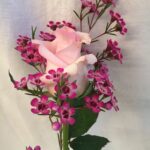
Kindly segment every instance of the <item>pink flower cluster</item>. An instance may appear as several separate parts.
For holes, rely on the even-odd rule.
[[[47,74],[45,75],[45,79],[51,81],[52,84],[55,84],[55,88],[56,94],[59,99],[59,101],[54,99],[52,100],[48,100],[48,96],[43,95],[40,99],[38,98],[36,98],[32,99],[31,103],[32,107],[31,109],[32,113],[37,114],[51,115],[50,114],[51,112],[56,113],[54,114],[58,116],[58,121],[53,121],[52,123],[52,127],[54,130],[58,130],[61,128],[62,124],[68,124],[72,125],[75,123],[75,119],[72,117],[75,113],[75,108],[70,107],[70,104],[66,101],[69,99],[73,99],[77,96],[76,92],[77,86],[75,82],[69,82],[69,77],[67,73],[64,73],[64,69],[60,68],[56,69],[58,70],[49,70]]]
[[[119,106],[118,108],[117,102],[118,102],[115,96],[111,95],[113,96],[110,96],[110,99],[106,102],[104,102],[104,98],[103,100],[99,94],[95,94],[91,96],[87,96],[84,98],[86,105],[86,107],[92,110],[93,112],[98,113],[101,111],[106,110],[111,110],[113,108],[116,110],[114,111],[119,111]]]
[[[112,109],[110,108],[114,107],[116,111],[117,109],[116,110],[117,104],[117,100],[113,100],[116,99],[113,95],[113,89],[114,91],[113,85],[109,78],[108,69],[109,68],[105,67],[107,66],[102,64],[100,68],[99,69],[94,71],[95,70],[89,70],[88,75],[89,80],[93,82],[94,84],[95,89],[97,93],[95,97],[95,94],[93,97],[89,97],[85,99],[86,103],[86,106],[89,108],[93,108],[91,109],[95,112],[99,112],[100,111],[100,107],[102,107],[108,109]],[[99,103],[99,98],[97,97],[110,97],[110,101],[106,103],[101,102],[101,100]],[[108,106],[109,104],[109,108]]]
[[[25,150],[41,150],[41,147],[40,146],[36,146],[33,148],[30,146],[25,148],[27,149]]]
[[[42,95],[40,99],[36,98],[32,99],[31,104],[33,106],[32,110],[31,108],[32,113],[37,114],[49,114],[50,112],[51,101],[50,103],[48,100],[48,96],[43,95],[43,97]]]
[[[116,23],[115,30],[118,31],[123,35],[127,33],[127,31],[126,24],[124,20],[119,13],[117,13],[111,10],[110,12],[111,18],[111,22],[115,22],[116,20],[117,25]]]
[[[109,59],[111,59],[114,60],[112,59],[120,61],[121,64],[122,62],[123,56],[121,50],[118,46],[118,42],[117,41],[113,41],[110,39],[108,40],[107,41],[107,47],[105,51],[104,50],[104,55],[107,55],[105,57]]]
[[[59,104],[53,100],[48,100],[48,96],[43,95],[43,96],[40,97],[42,98],[36,98],[32,99],[31,103],[32,109],[31,107],[31,112],[35,114],[50,115],[51,111],[52,112],[56,115],[55,116],[57,115],[57,121],[52,122],[52,128],[57,131],[58,130],[61,128],[62,124],[68,124],[73,125],[75,123],[75,119],[72,117],[75,113],[75,108],[70,107],[70,104],[69,103],[65,101],[63,103],[63,101]]]
[[[30,74],[28,75],[28,79],[30,82],[30,84],[41,87],[45,85],[44,84],[41,80],[40,77],[44,74],[40,73],[35,73],[37,74]]]
[[[14,87],[19,90],[27,89],[28,87],[28,83],[30,83],[30,85],[33,85],[41,88],[44,87],[45,84],[40,80],[40,77],[44,74],[40,73],[35,73],[37,74],[29,74],[27,78],[25,77],[21,78],[21,80],[19,81],[14,81]]]
[[[32,43],[30,38],[26,36],[21,36],[20,34],[18,40],[17,38],[17,43],[16,50],[18,50],[21,54],[22,59],[27,63],[33,65],[45,63],[45,59],[40,55],[38,51],[38,47],[37,45]]]
[[[28,81],[26,77],[23,77],[23,79],[22,77],[20,81],[14,81],[14,88],[18,89],[19,90],[28,88],[27,87],[27,83]]]
[[[93,112],[98,113],[100,112],[103,107],[104,109],[104,102],[99,100],[99,95],[97,94],[94,95],[90,97],[90,96],[85,97],[84,99],[86,103],[86,107],[92,110]]]
[[[51,80],[54,82],[56,82],[56,83],[60,81],[62,77],[62,75],[65,75],[63,74],[64,70],[63,68],[57,68],[57,70],[52,70],[54,69],[49,70],[45,77],[46,79]]]
[[[56,70],[49,70],[45,77],[46,79],[51,81],[55,83],[56,85],[55,84],[55,89],[56,93],[59,93],[58,97],[60,98],[58,99],[64,100],[68,98],[70,99],[74,99],[77,95],[76,93],[77,87],[76,82],[69,82],[69,75],[66,73],[64,73],[64,69],[63,68],[59,68],[55,71]]]
[[[60,22],[56,22],[50,21],[49,22],[47,26],[48,27],[52,30],[56,30],[58,28],[62,28],[60,27],[66,26],[71,28],[75,30],[76,30],[76,28],[72,23],[64,21]]]

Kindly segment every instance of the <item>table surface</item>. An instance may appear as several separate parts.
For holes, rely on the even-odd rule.
[[[7,150],[25,150],[25,146],[40,144],[44,150],[58,150],[57,138],[55,132],[52,131],[49,123],[45,117],[41,117],[31,114],[30,109],[30,97],[25,96],[22,92],[17,92],[12,86],[8,77],[8,70],[10,69],[17,79],[29,73],[33,70],[24,63],[21,60],[18,53],[13,49],[15,46],[15,40],[18,34],[30,34],[31,25],[36,26],[38,25],[38,31],[46,29],[45,24],[50,20],[66,20],[71,21],[77,24],[77,20],[71,10],[79,8],[79,0],[30,0],[23,1],[19,0],[0,0],[0,50],[1,53],[0,58],[0,68],[1,72],[0,85],[0,141],[0,149]],[[146,0],[120,0],[117,7],[115,9],[121,13],[127,22],[129,31],[126,37],[117,36],[117,38],[123,50],[124,56],[124,61],[122,65],[116,62],[109,63],[111,77],[116,87],[116,94],[118,98],[120,107],[120,112],[111,112],[101,113],[96,124],[90,129],[89,133],[96,134],[106,137],[111,141],[103,150],[150,150],[150,116],[149,118],[150,110],[150,10],[150,1]],[[95,49],[102,49],[105,45],[107,37],[105,38],[95,45]],[[101,26],[97,26],[93,34],[99,30],[102,31],[103,29],[104,22],[107,22],[105,16],[102,20]]]

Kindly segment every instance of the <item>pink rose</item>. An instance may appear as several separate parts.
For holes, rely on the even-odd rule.
[[[87,68],[88,64],[94,64],[97,60],[95,56],[96,55],[90,54],[81,56],[81,49],[82,43],[90,44],[91,40],[89,34],[81,32],[78,32],[68,27],[65,26],[61,28],[58,28],[54,31],[51,33],[56,36],[55,40],[51,42],[47,41],[33,40],[32,42],[39,45],[39,53],[47,60],[46,73],[51,69],[61,68],[65,68],[63,70],[71,75],[71,80],[77,80],[78,89],[79,93],[83,92],[87,82],[86,74],[87,72]],[[47,80],[44,75],[41,79],[44,83],[49,84],[49,80]],[[51,93],[54,85],[49,85],[50,91]]]

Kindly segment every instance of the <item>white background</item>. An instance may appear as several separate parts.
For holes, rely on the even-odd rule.
[[[21,61],[18,53],[14,50],[15,44],[15,40],[18,34],[29,34],[31,25],[35,26],[38,25],[38,31],[43,29],[45,30],[45,24],[50,20],[63,20],[73,21],[77,26],[77,21],[72,12],[73,9],[79,9],[79,0],[4,0],[0,0],[0,78],[0,149],[7,150],[25,150],[25,146],[39,144],[42,146],[42,150],[58,150],[57,138],[55,132],[52,131],[47,118],[34,115],[31,114],[30,109],[30,97],[25,96],[24,94],[13,89],[8,77],[8,70],[9,68],[16,78],[19,78],[33,71],[28,65],[27,65]],[[126,37],[119,36],[120,45],[123,49],[124,57],[124,61],[123,65],[118,64],[117,62],[109,63],[111,75],[111,77],[116,87],[116,94],[119,100],[120,112],[111,112],[101,113],[97,123],[93,127],[90,131],[90,133],[100,135],[108,138],[112,142],[103,149],[106,150],[150,150],[150,90],[150,0],[120,0],[116,9],[117,10],[122,13],[127,22],[129,31]],[[105,42],[101,40],[95,47],[101,50],[106,44],[106,39]],[[103,31],[103,23],[97,27],[96,32]],[[102,21],[102,23],[106,21],[105,16]]]

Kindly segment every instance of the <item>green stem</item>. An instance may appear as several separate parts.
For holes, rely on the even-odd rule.
[[[63,132],[62,130],[63,134],[63,140],[62,138],[63,144],[62,142],[63,146],[63,150],[69,150],[68,143],[69,129],[69,125],[64,125],[63,128]]]

